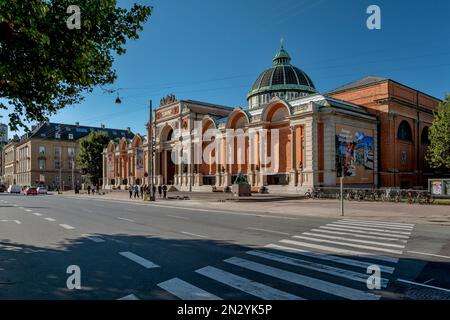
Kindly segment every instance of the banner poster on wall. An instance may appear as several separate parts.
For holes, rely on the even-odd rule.
[[[136,152],[136,175],[140,177],[142,177],[144,174],[144,150],[142,149],[138,149]]]
[[[110,179],[114,179],[114,170],[115,162],[114,164],[115,158],[113,153],[109,153],[108,155],[107,162],[107,177]]]
[[[370,184],[374,183],[374,146],[373,131],[371,130],[346,126],[336,125],[336,167],[337,177],[340,179],[342,172],[348,183],[353,183]]]

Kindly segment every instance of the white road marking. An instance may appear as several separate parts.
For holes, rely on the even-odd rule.
[[[345,232],[334,231],[319,229],[313,229],[310,231],[326,233],[330,234],[343,235],[347,235],[355,237],[370,239],[374,239],[392,241],[396,241],[404,243],[407,243],[407,240],[404,240],[396,238],[381,237],[355,233]]]
[[[187,235],[198,237],[203,238],[207,238],[207,237],[202,235],[186,232],[182,231],[181,233]]]
[[[412,227],[403,227],[379,225],[362,223],[350,222],[340,221],[336,221],[333,223],[341,225],[358,226],[367,227],[380,228],[384,228],[388,230],[394,230],[407,231],[411,231],[412,229]]]
[[[65,224],[60,224],[60,226],[64,228],[69,230],[74,229],[75,229],[75,228],[69,225]]]
[[[363,245],[351,243],[337,241],[321,239],[314,238],[302,236],[294,236],[294,238],[306,240],[310,241],[327,243],[339,245],[344,246],[348,246],[362,249],[378,251],[401,255],[403,251],[389,249]]]
[[[174,278],[158,284],[156,285],[183,300],[223,300],[217,296],[195,286],[178,278]]]
[[[408,251],[408,253],[418,254],[423,255],[432,256],[448,259],[450,259],[450,256],[439,255],[435,254],[420,252],[412,251]]]
[[[351,255],[352,256],[360,256],[362,257],[366,256],[367,258],[379,260],[394,263],[398,263],[398,258],[391,257],[385,256],[379,256],[372,253],[358,251],[326,246],[297,241],[289,240],[285,239],[280,241],[280,242],[299,246],[306,247],[332,252]]]
[[[55,222],[56,220],[52,218],[48,217],[44,219],[51,222]]]
[[[317,252],[313,252],[301,249],[282,246],[274,244],[270,244],[265,246],[267,248],[285,252],[293,253],[299,255],[309,257],[311,258],[324,260],[352,266],[359,267],[366,269],[374,263],[365,262],[358,260],[345,258],[328,254],[325,254]],[[385,265],[379,265],[380,269],[383,273],[393,273],[394,269],[393,267],[383,266]]]
[[[450,292],[450,289],[443,288],[429,285],[415,282],[407,280],[401,279],[397,279],[397,281],[410,284],[417,285],[415,286],[420,286],[430,288],[447,292]]]
[[[32,215],[38,216],[42,216],[42,214],[40,213],[35,212],[31,214],[34,214]]]
[[[382,224],[396,226],[404,226],[413,227],[416,225],[414,224],[401,223],[391,222],[380,221],[370,220],[350,219],[343,219],[339,221],[357,222],[370,223],[378,224]]]
[[[376,300],[380,299],[380,296],[358,290],[315,278],[313,278],[265,265],[244,259],[233,257],[223,261],[244,268],[280,279],[330,294],[348,299],[357,300]]]
[[[266,229],[257,228],[251,227],[249,227],[246,229],[260,231],[265,232],[277,234],[284,235],[289,235],[289,233],[282,232]]]
[[[368,231],[353,229],[344,228],[336,227],[321,226],[318,228],[324,229],[342,231],[356,233],[365,234],[376,235],[387,236],[387,237],[408,239],[411,238],[407,235],[391,234],[382,233],[378,232]]]
[[[26,212],[30,212],[33,211],[29,209],[25,209]]]
[[[93,236],[88,234],[82,234],[82,236],[92,241],[97,243],[104,242],[106,241],[100,237]]]
[[[180,216],[172,215],[167,215],[168,217],[177,218],[175,219],[189,220],[189,218]]]
[[[15,223],[20,225],[22,223],[18,220],[0,220],[0,222],[15,222]]]
[[[322,234],[313,233],[309,232],[305,232],[301,234],[316,237],[320,237],[330,239],[338,240],[355,242],[359,243],[372,244],[389,247],[398,248],[405,248],[405,246],[403,245],[388,243],[383,243],[375,241],[364,240],[347,238],[338,236],[334,236]]]
[[[118,299],[116,300],[139,300],[139,298],[133,294],[129,294],[131,295],[128,295]]]
[[[217,268],[209,266],[196,270],[196,272],[202,275],[229,286],[247,293],[265,300],[303,300],[305,299],[297,296],[268,286],[233,274]]]
[[[136,222],[134,220],[120,217],[117,217],[117,219],[126,221],[131,222]]]
[[[156,268],[160,266],[144,258],[133,253],[128,251],[129,252],[119,252],[119,254],[141,265],[148,269],[152,268]]]
[[[365,273],[354,272],[349,270],[316,263],[308,261],[285,256],[256,250],[252,250],[247,252],[247,254],[256,256],[275,261],[315,271],[355,281],[365,283],[367,282],[368,275]],[[387,287],[388,280],[384,278],[381,278],[381,282],[383,287]]]
[[[372,231],[388,233],[404,235],[411,235],[411,232],[396,231],[392,230],[380,229],[366,227],[354,226],[345,225],[337,224],[326,224],[326,226],[336,227],[348,229],[364,230],[368,231]]]

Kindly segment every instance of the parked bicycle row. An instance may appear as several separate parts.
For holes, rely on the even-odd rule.
[[[434,201],[434,197],[426,190],[400,189],[395,188],[377,189],[353,188],[345,188],[343,193],[344,195],[344,199],[350,201],[372,201],[395,202],[403,202],[423,204],[432,204]],[[340,199],[341,196],[339,188],[315,188],[308,190],[305,194],[305,196],[310,199]]]

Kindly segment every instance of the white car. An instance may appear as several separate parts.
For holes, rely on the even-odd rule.
[[[47,190],[45,187],[38,187],[37,189],[37,193],[40,194],[47,194],[48,191]]]
[[[10,185],[8,188],[7,192],[10,193],[15,193],[20,194],[22,191],[22,187],[19,185]]]

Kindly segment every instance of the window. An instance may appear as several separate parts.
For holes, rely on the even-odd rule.
[[[46,163],[45,159],[39,159],[39,169],[41,170],[45,170],[45,161]]]
[[[45,146],[39,146],[39,154],[44,155],[45,153]]]
[[[424,144],[428,145],[430,144],[429,135],[429,127],[424,127],[421,134],[421,143]]]
[[[73,134],[71,133],[68,134],[68,139],[71,140],[75,139],[74,138]]]
[[[400,124],[398,130],[397,137],[399,140],[408,141],[412,141],[412,131],[410,126],[407,121],[403,120]]]
[[[61,137],[60,133],[58,132],[56,133],[55,134],[55,139],[60,139]]]
[[[75,161],[73,160],[69,160],[68,164],[70,165],[68,165],[69,169],[73,170],[71,169],[75,169]]]
[[[74,157],[75,155],[75,148],[73,148],[69,147],[68,150],[68,156],[70,157]]]
[[[57,169],[61,169],[61,164],[59,160],[54,160],[54,168]]]
[[[61,155],[61,147],[59,146],[55,146],[54,151],[55,158],[56,157],[60,157]]]

